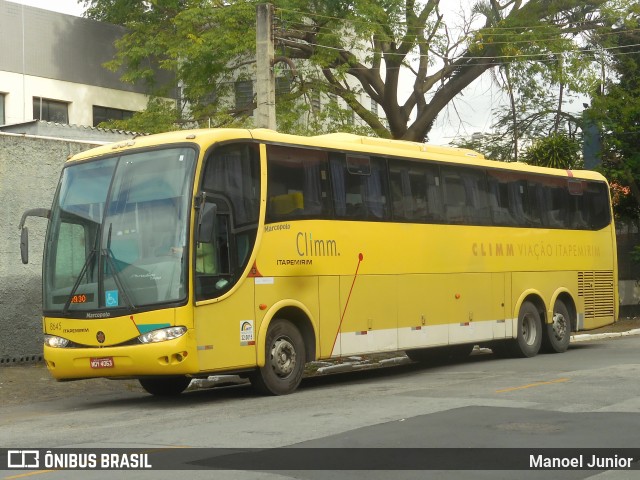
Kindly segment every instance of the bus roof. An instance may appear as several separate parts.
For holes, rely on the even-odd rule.
[[[485,159],[484,155],[469,149],[432,145],[423,143],[361,136],[348,133],[332,133],[306,137],[281,133],[268,129],[243,129],[220,128],[208,129],[182,130],[138,137],[124,141],[97,147],[74,155],[68,161],[82,161],[105,155],[112,155],[120,151],[142,148],[148,148],[165,144],[193,143],[205,148],[214,143],[235,140],[255,140],[268,143],[285,144],[294,146],[331,149],[376,155],[438,161],[449,163],[510,170],[527,171],[533,173],[607,181],[600,173],[588,170],[565,170],[534,166],[519,162],[505,162]]]

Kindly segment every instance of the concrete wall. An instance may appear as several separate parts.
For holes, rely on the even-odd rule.
[[[88,142],[40,138],[0,133],[0,366],[17,362],[40,360],[42,353],[41,292],[41,276],[43,240],[47,224],[46,219],[31,217],[27,220],[30,236],[30,263],[26,265],[21,264],[18,226],[23,212],[27,209],[41,207],[50,208],[63,163],[69,156],[88,149],[96,145]]]

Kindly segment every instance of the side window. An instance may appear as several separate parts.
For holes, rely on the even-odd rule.
[[[330,153],[330,173],[333,192],[333,198],[335,214],[339,218],[367,220],[384,220],[390,218],[390,212],[386,168],[386,163],[384,159],[355,154]]]
[[[516,218],[514,209],[511,204],[510,199],[515,196],[512,193],[513,189],[510,183],[511,178],[511,174],[497,170],[488,170],[488,202],[492,220],[494,225],[505,226],[512,226],[516,225]]]
[[[526,226],[536,226],[541,224],[539,199],[540,195],[539,191],[542,186],[540,183],[530,180],[524,180],[519,182],[518,183],[518,190],[522,203],[524,214],[524,222]]]
[[[276,222],[291,218],[315,218],[328,216],[330,211],[328,194],[329,190],[327,152],[315,150],[267,145],[267,156],[268,181],[267,190],[267,222]]]
[[[235,227],[250,224],[257,224],[259,215],[260,184],[259,163],[259,158],[256,145],[250,144],[236,144],[216,148],[207,160],[202,185],[202,190],[218,197],[221,203],[225,203],[233,218],[233,223]]]
[[[525,177],[520,176],[516,173],[503,173],[507,184],[507,199],[508,211],[513,220],[513,224],[517,226],[535,226],[541,224],[538,202],[539,195],[538,190],[539,185]]]
[[[486,180],[483,172],[465,168],[446,167],[441,170],[444,186],[444,199],[446,218],[447,223],[485,224],[491,223],[491,214],[488,202]]]
[[[196,300],[214,298],[228,291],[236,283],[249,260],[257,234],[260,200],[260,170],[257,144],[234,144],[216,148],[207,158],[201,188],[206,196],[206,203],[199,205],[201,227],[210,231],[205,240],[198,238],[194,239],[195,259],[194,263]]]
[[[538,194],[538,204],[541,216],[542,224],[550,228],[569,228],[569,222],[571,214],[570,209],[570,202],[568,197],[567,184],[566,179],[555,177],[541,177],[539,181]]]
[[[569,180],[570,203],[572,207],[572,215],[570,218],[570,228],[577,229],[586,229],[597,230],[603,228],[609,224],[611,220],[610,216],[608,188],[605,183],[573,180]]]
[[[440,222],[443,218],[442,193],[440,186],[440,177],[436,166],[420,164],[416,162],[400,161],[390,161],[389,169],[390,187],[394,216],[394,220],[418,222]]]
[[[590,219],[589,226],[591,229],[598,230],[603,228],[611,223],[611,214],[609,202],[609,190],[606,184],[602,182],[589,182],[584,193],[586,207],[590,212]]]
[[[495,225],[514,226],[542,226],[541,212],[546,202],[545,197],[548,193],[547,188],[540,180],[533,176],[519,174],[518,172],[502,171],[488,171],[488,184],[487,201],[492,220]]]

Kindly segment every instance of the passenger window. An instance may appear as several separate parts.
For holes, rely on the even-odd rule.
[[[442,168],[442,175],[444,186],[444,190],[446,221],[450,223],[459,224],[459,223],[480,225],[489,224],[491,220],[490,208],[488,202],[486,181],[483,172],[470,169],[448,168]]]
[[[288,218],[315,218],[328,216],[329,212],[328,192],[329,187],[326,152],[315,150],[267,145],[268,179],[267,195],[268,199],[267,212],[267,222],[281,221]]]
[[[510,174],[497,170],[490,170],[488,173],[488,202],[491,213],[493,224],[503,226],[511,226],[516,225],[516,218],[510,206],[510,201],[512,188],[510,186]]]
[[[390,187],[393,205],[394,219],[402,221],[425,222],[440,222],[443,218],[442,193],[440,187],[440,181],[437,167],[413,162],[391,161],[389,167]]]
[[[570,202],[568,196],[566,179],[555,177],[541,177],[539,181],[538,202],[543,226],[551,228],[570,228],[569,223],[571,214],[570,209]]]
[[[366,220],[384,220],[390,218],[390,209],[387,201],[388,191],[385,160],[380,158],[371,158],[366,156],[337,153],[330,153],[330,171],[333,190],[333,200],[336,217]]]

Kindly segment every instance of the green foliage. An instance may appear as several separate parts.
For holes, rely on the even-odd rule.
[[[614,211],[618,219],[637,223],[640,218],[640,51],[637,47],[640,43],[640,5],[636,4],[630,14],[619,20],[615,35],[602,36],[599,41],[603,46],[612,48],[615,53],[603,59],[616,74],[609,77],[604,94],[597,94],[592,97],[592,105],[588,112],[589,118],[599,126],[602,139],[602,171],[611,182],[614,201]]]
[[[293,86],[292,97],[304,102],[310,89],[324,99],[337,97],[367,125],[366,134],[422,141],[427,135],[439,113],[471,83],[494,66],[514,64],[512,77],[517,86],[531,98],[547,90],[550,83],[562,84],[577,91],[593,86],[588,62],[580,52],[579,33],[604,28],[607,7],[615,0],[532,0],[526,1],[496,0],[475,6],[472,18],[459,23],[465,16],[436,0],[415,1],[411,0],[275,0],[277,53],[294,60],[300,73]],[[160,96],[179,85],[194,122],[214,126],[249,123],[247,110],[236,110],[233,101],[233,82],[239,78],[248,78],[254,75],[253,57],[255,50],[255,6],[260,0],[82,0],[88,8],[89,17],[126,26],[129,32],[117,43],[118,55],[109,65],[114,70],[122,69],[125,81],[148,83],[153,86],[153,93]],[[349,127],[341,108],[328,107],[313,128],[327,129]],[[308,116],[294,108],[279,108],[284,118],[278,120],[283,130],[300,128],[295,115]],[[175,74],[174,85],[158,85],[153,72],[156,65]],[[378,104],[385,116],[373,115],[368,104],[369,97]],[[412,76],[409,81],[400,81],[401,70]],[[541,88],[530,88],[531,78],[538,79]]]
[[[470,149],[478,152],[484,155],[488,159],[507,162],[514,161],[513,150],[513,143],[509,137],[501,134],[476,134],[469,138],[456,139],[453,143],[456,147]]]
[[[148,103],[146,111],[136,112],[131,118],[123,120],[114,120],[100,123],[99,127],[130,131],[140,133],[160,133],[175,130],[180,128],[180,122],[178,113],[174,103],[158,98],[151,98]]]
[[[527,149],[522,160],[529,164],[553,168],[568,169],[572,169],[581,166],[581,146],[578,141],[563,134],[553,134],[550,136],[537,139],[530,148]]]

